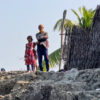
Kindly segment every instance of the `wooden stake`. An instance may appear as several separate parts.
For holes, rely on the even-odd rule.
[[[63,16],[63,20],[61,30],[61,52],[60,58],[59,71],[61,69],[62,63],[62,57],[63,51],[64,39],[64,35],[63,36],[62,34],[64,34],[64,30],[65,23],[66,15],[67,11],[65,10],[64,9]]]

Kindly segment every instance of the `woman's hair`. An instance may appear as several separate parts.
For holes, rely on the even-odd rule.
[[[31,39],[32,42],[33,40],[32,36],[28,36],[27,38],[28,39],[26,40]]]

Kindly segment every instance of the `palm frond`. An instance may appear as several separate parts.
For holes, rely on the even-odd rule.
[[[60,49],[58,49],[56,50],[52,53],[49,55],[49,62],[50,68],[52,67],[56,67],[54,66],[59,64],[60,56]],[[43,61],[43,69],[45,73],[46,70],[45,61]]]
[[[82,13],[81,7],[80,6],[79,11],[81,15]]]
[[[64,19],[59,19],[54,26],[53,30],[55,31],[56,30],[61,31],[63,20]],[[72,28],[74,24],[73,22],[68,19],[65,19],[65,24],[64,28],[66,29],[67,27],[71,27]]]
[[[95,13],[95,10],[89,9],[88,11],[85,7],[84,5],[82,8],[79,8],[79,11],[82,16],[80,17],[76,11],[72,9],[72,11],[76,16],[78,20],[79,26],[85,28],[86,29],[90,29],[90,28],[92,24],[92,20]]]
[[[73,9],[72,8],[72,12],[76,15],[80,26],[82,26],[81,19],[77,12]]]
[[[60,49],[58,49],[49,55],[49,59],[50,67],[52,67],[58,64],[59,64],[60,56]]]
[[[62,23],[62,19],[59,19],[56,23],[53,29],[54,31],[58,29],[60,29]]]

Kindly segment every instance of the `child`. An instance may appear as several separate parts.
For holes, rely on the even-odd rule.
[[[26,45],[25,56],[25,65],[27,65],[27,71],[30,71],[30,64],[32,68],[33,73],[34,72],[35,66],[35,59],[34,55],[33,50],[34,45],[32,41],[33,41],[32,36],[28,36],[27,38],[28,42]]]
[[[34,43],[33,51],[35,59],[35,64],[36,70],[38,70],[38,66],[37,61],[38,58],[36,48],[35,50],[35,45],[36,47],[37,43]]]

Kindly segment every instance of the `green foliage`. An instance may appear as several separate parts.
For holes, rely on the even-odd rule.
[[[49,57],[50,67],[52,67],[58,64],[59,64],[60,56],[60,49],[57,49],[57,50],[50,54]]]
[[[54,26],[53,30],[54,28],[54,32],[56,30],[61,31],[63,20],[64,19],[59,19]],[[68,19],[65,19],[65,24],[64,29],[67,29],[65,28],[70,27],[72,30],[72,28],[74,24],[73,22]]]
[[[94,16],[95,12],[95,10],[90,9],[88,10],[84,7],[78,9],[80,13],[80,17],[79,15],[76,11],[72,9],[72,11],[77,17],[79,26],[85,28],[86,29],[90,29],[92,24],[92,20]]]
[[[50,54],[49,56],[49,60],[50,68],[53,67],[55,67],[55,65],[59,64],[60,56],[60,49],[57,49],[57,50]],[[43,61],[43,69],[45,73],[46,70],[45,61]]]

